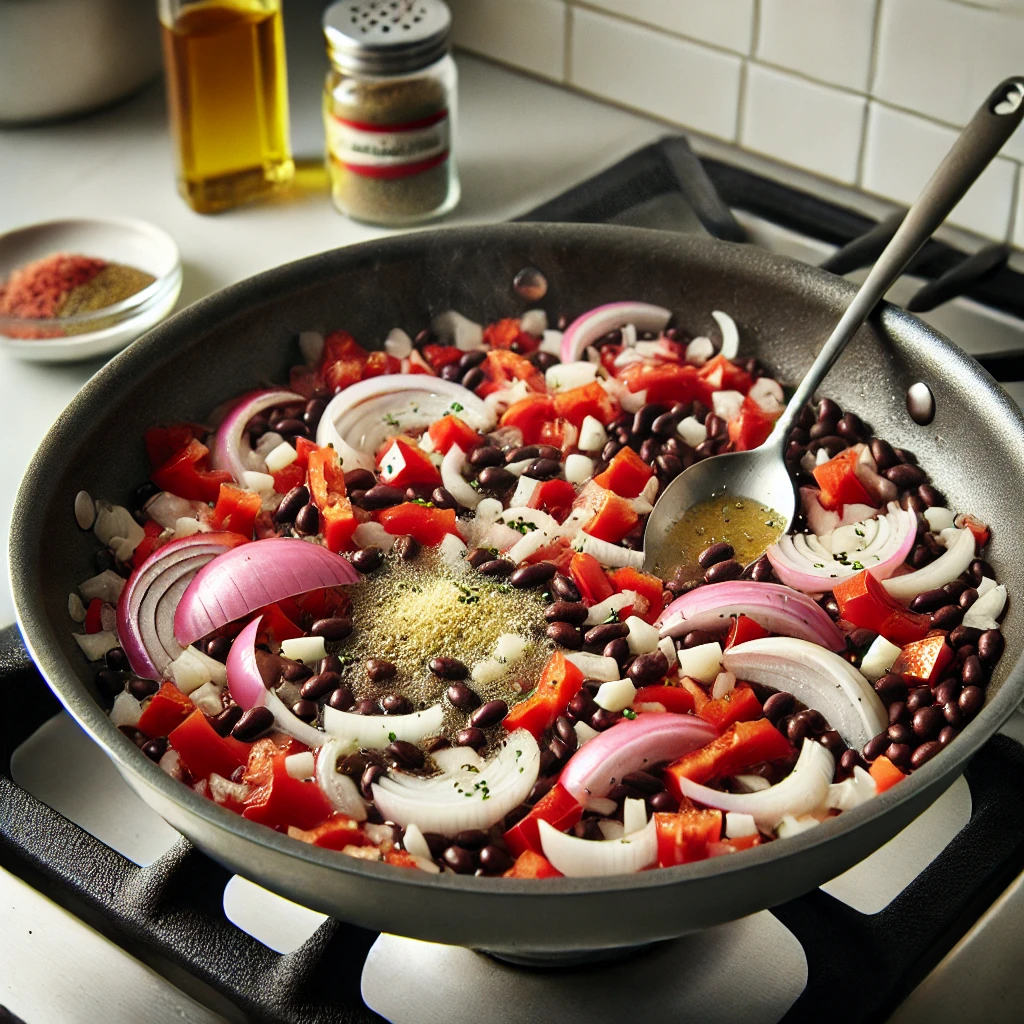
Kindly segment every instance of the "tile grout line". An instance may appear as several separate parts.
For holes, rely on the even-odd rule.
[[[564,9],[563,72],[563,82],[566,86],[571,85],[573,72],[572,61],[572,38],[574,27],[574,20],[573,5],[569,0],[565,0]]]
[[[749,55],[743,59],[740,70],[739,90],[737,107],[735,132],[734,137],[736,144],[741,145],[744,133],[744,120],[750,83],[750,65],[755,59],[760,28],[761,0],[754,0],[752,11],[751,28],[751,37],[748,45]]]
[[[870,108],[873,101],[874,85],[877,74],[878,54],[880,42],[882,14],[882,5],[886,0],[875,0],[874,14],[872,28],[872,43],[869,58],[869,65],[865,93],[866,100],[862,120],[862,130],[855,179],[856,186],[861,187],[863,182],[866,160]]]

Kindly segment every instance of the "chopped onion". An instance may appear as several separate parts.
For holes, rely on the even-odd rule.
[[[595,464],[593,459],[585,455],[575,453],[569,455],[565,461],[565,476],[567,481],[574,484],[581,484],[590,479],[594,472]]]
[[[636,694],[636,688],[630,679],[619,679],[611,681],[604,682],[599,688],[594,698],[595,703],[600,707],[608,711],[615,712],[624,710],[632,705]]]
[[[888,716],[884,706],[867,679],[841,656],[808,641],[787,637],[769,637],[750,641],[731,647],[723,656],[724,667],[738,678],[791,693],[798,700],[821,713],[849,747],[858,750],[888,726]]]
[[[210,508],[203,502],[190,500],[179,497],[170,492],[162,491],[155,495],[145,504],[144,510],[149,517],[165,529],[174,529],[177,520],[185,517],[196,519],[207,516]]]
[[[738,416],[745,397],[741,392],[733,390],[723,390],[712,393],[712,406],[715,414],[728,422]]]
[[[869,681],[873,682],[889,671],[901,652],[901,648],[893,644],[883,636],[879,635],[875,638],[864,655],[861,662],[860,671]]]
[[[326,740],[316,755],[315,778],[319,787],[335,811],[342,813],[357,821],[364,821],[367,817],[366,805],[353,779],[345,774],[338,772],[336,767],[339,758],[352,752],[354,745],[333,737]]]
[[[360,547],[375,546],[380,548],[385,552],[389,552],[396,542],[397,538],[387,532],[380,523],[369,521],[358,525],[353,533],[352,539],[356,546]]]
[[[594,381],[597,377],[598,365],[591,363],[578,361],[570,363],[559,363],[547,369],[545,373],[545,382],[549,392],[563,391],[583,386]]]
[[[635,873],[656,863],[658,848],[655,820],[653,816],[641,831],[615,839],[587,840],[561,833],[543,819],[539,819],[539,834],[544,855],[555,868],[567,877],[593,877]]]
[[[306,400],[295,392],[274,389],[252,392],[242,397],[228,414],[218,429],[211,456],[214,468],[230,472],[237,482],[242,483],[244,472],[248,470],[265,471],[266,467],[264,460],[254,454],[249,444],[247,426],[253,417],[269,408],[289,404],[304,404]]]
[[[447,773],[451,773],[471,767],[479,768],[483,766],[484,761],[476,751],[469,747],[461,747],[455,746],[442,749],[434,752],[431,756],[440,770]]]
[[[688,343],[685,353],[685,359],[688,364],[696,366],[702,366],[714,356],[714,346],[708,337],[698,336]]]
[[[707,439],[707,431],[704,424],[691,415],[686,417],[678,424],[677,431],[684,443],[690,447],[695,448]]]
[[[641,799],[631,798],[625,798],[623,805],[623,827],[625,835],[629,836],[642,830],[647,824],[647,813],[645,801]]]
[[[540,752],[536,741],[528,731],[520,729],[511,733],[494,756],[480,767],[462,768],[425,779],[396,772],[383,776],[372,787],[375,804],[385,818],[403,826],[416,825],[422,832],[453,836],[462,831],[490,828],[527,798],[539,774]],[[400,716],[387,716],[391,721]]]
[[[585,722],[581,721],[577,721],[573,726],[574,731],[576,734],[579,746],[581,747],[586,743],[600,735],[600,733]]]
[[[388,334],[384,343],[384,350],[388,355],[400,360],[409,356],[414,348],[409,334],[400,328],[393,328]]]
[[[480,324],[473,321],[456,311],[452,310],[440,314],[434,317],[431,323],[431,329],[444,344],[453,344],[461,351],[469,351],[481,348],[483,343],[483,329]]]
[[[637,596],[634,591],[623,591],[612,595],[601,602],[590,607],[583,625],[594,626],[606,622],[610,616],[623,608],[632,606],[636,602]]]
[[[284,441],[269,452],[265,458],[266,470],[271,474],[276,474],[298,459],[297,450],[287,441]]]
[[[221,685],[227,682],[225,665],[190,646],[182,650],[181,654],[168,665],[165,672],[175,683],[179,690],[188,695],[207,683],[213,681]]]
[[[760,377],[752,384],[748,392],[748,397],[758,405],[762,411],[770,415],[779,414],[784,406],[784,393],[780,384],[772,378],[766,377]]]
[[[624,621],[629,631],[626,637],[630,651],[634,655],[652,653],[658,649],[660,639],[659,630],[636,615],[631,615]]]
[[[442,485],[460,505],[470,509],[476,509],[483,497],[462,477],[462,471],[465,464],[465,453],[459,444],[452,444],[442,461],[441,468]]]
[[[598,452],[604,447],[609,437],[602,423],[593,416],[588,414],[583,420],[578,441],[578,446],[581,451],[588,452]]]
[[[323,636],[304,636],[283,640],[280,646],[280,652],[283,657],[300,662],[308,666],[320,661],[326,656],[325,642]]]
[[[955,524],[955,515],[950,509],[937,506],[933,506],[925,509],[923,514],[932,533],[939,533],[945,529],[953,528]]]
[[[128,549],[128,558],[144,537],[145,532],[128,509],[119,505],[113,505],[104,501],[98,501],[96,505],[97,513],[93,529],[94,534],[101,542],[109,547],[113,547],[118,538],[125,542]]]
[[[968,609],[964,616],[963,621],[964,626],[983,630],[999,629],[998,617],[1002,614],[1007,600],[1006,586],[998,585],[986,590],[985,594],[980,594],[978,598]]]
[[[227,550],[200,569],[183,593],[174,614],[174,636],[181,645],[187,645],[223,626],[277,601],[314,590],[358,582],[360,577],[349,561],[321,546],[290,538],[270,538]],[[201,543],[208,543],[216,534],[202,536]]]
[[[725,671],[719,673],[716,677],[713,684],[711,692],[711,698],[715,700],[719,700],[734,689],[737,681],[735,676],[731,672]]]
[[[524,332],[538,338],[542,337],[548,327],[548,319],[546,311],[540,308],[534,308],[524,312],[520,318],[520,329]]]
[[[610,332],[631,324],[640,331],[661,332],[671,318],[671,312],[661,307],[641,302],[616,302],[599,306],[581,315],[568,326],[563,335],[561,349],[561,361],[566,364],[574,363],[579,359],[586,348]]]
[[[417,743],[429,737],[438,735],[442,731],[444,716],[444,706],[438,702],[425,710],[403,715],[369,716],[340,711],[327,705],[323,710],[324,729],[330,734],[353,742],[360,748],[373,748],[382,749],[395,740]]]
[[[725,814],[725,836],[729,839],[739,838],[756,835],[758,831],[756,823],[752,815],[740,812],[732,811]]]
[[[527,506],[533,494],[540,485],[540,481],[534,478],[522,474],[519,478],[517,486],[510,500],[510,507],[514,507],[518,508]]]
[[[877,471],[877,465],[871,453],[869,446],[863,443],[853,447],[859,452],[858,459],[854,467],[854,471],[859,481],[872,498],[879,504],[894,501],[898,495],[898,488],[886,478],[879,475]],[[818,455],[827,454],[823,449],[819,449]]]
[[[633,551],[606,541],[595,538],[581,529],[572,542],[573,550],[592,555],[604,566],[613,568],[622,567],[631,567],[642,570],[644,559],[643,551]]]
[[[79,585],[79,590],[83,598],[88,601],[98,598],[105,602],[116,604],[127,581],[114,571],[109,569],[85,581]]]
[[[142,714],[142,707],[141,702],[131,695],[128,691],[124,690],[116,696],[109,716],[112,724],[118,727],[136,726]]]
[[[946,551],[933,562],[914,572],[883,580],[882,585],[890,595],[900,601],[909,602],[920,593],[939,588],[955,579],[968,568],[975,557],[975,545],[974,536],[967,528],[943,533],[946,538]]]
[[[694,782],[684,777],[678,780],[680,788],[685,796],[702,805],[728,811],[750,814],[761,829],[774,829],[785,816],[800,816],[820,807],[827,796],[834,769],[834,757],[823,745],[812,739],[805,739],[797,762],[789,776],[767,789],[753,793],[725,793]]]
[[[745,615],[771,632],[803,639],[835,651],[845,650],[845,637],[826,612],[808,597],[785,586],[740,580],[703,586],[676,599],[662,613],[657,622],[662,636],[680,636],[695,629],[713,632],[724,631],[734,616]]]
[[[739,334],[735,322],[731,316],[721,311],[715,310],[711,313],[717,324],[722,335],[722,342],[719,354],[730,360],[735,359],[739,348]]]
[[[581,803],[591,797],[603,797],[630,772],[676,759],[710,742],[717,735],[714,727],[693,715],[663,714],[643,714],[634,719],[623,719],[594,738],[572,756],[559,777],[559,783]]]
[[[720,644],[716,641],[681,649],[676,654],[681,674],[707,685],[711,685],[721,671],[723,652]]]
[[[829,786],[825,802],[826,808],[843,811],[850,810],[875,796],[878,791],[872,775],[859,765],[855,765],[852,776],[838,783],[834,783]]]
[[[617,662],[612,658],[585,652],[570,652],[565,655],[567,661],[575,665],[583,674],[587,678],[599,681],[611,681],[619,678],[620,673]]]

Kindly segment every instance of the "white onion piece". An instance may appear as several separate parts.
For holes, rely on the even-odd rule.
[[[555,868],[567,877],[596,877],[623,874],[633,874],[657,862],[657,832],[653,816],[642,830],[619,839],[587,840],[559,832],[545,820],[539,820],[539,834],[544,855]]]
[[[559,524],[551,515],[539,509],[531,508],[527,506],[515,506],[511,505],[500,513],[500,520],[516,529],[528,524],[538,530],[542,530],[553,536],[558,534]]]
[[[723,390],[712,393],[712,406],[715,414],[728,422],[738,416],[744,400],[744,395],[740,392],[733,390]]]
[[[86,616],[86,609],[80,597],[77,593],[73,592],[69,594],[68,603],[68,613],[70,618],[77,623],[83,623]]]
[[[533,530],[528,532],[518,540],[504,553],[505,557],[517,564],[532,556],[552,541],[552,537],[544,530]]]
[[[932,533],[940,533],[942,530],[954,527],[955,523],[955,515],[950,509],[937,506],[926,508],[923,514]]]
[[[484,760],[472,748],[455,746],[457,747],[448,747],[434,752],[431,756],[440,770],[447,773],[453,773],[470,766],[478,769],[483,766]]]
[[[570,652],[565,654],[566,660],[575,665],[583,674],[587,678],[599,681],[611,681],[620,678],[620,673],[617,662],[612,658],[586,652]]]
[[[400,360],[409,356],[413,349],[412,341],[407,332],[400,328],[395,327],[389,332],[384,342],[384,350],[388,355]]]
[[[998,629],[999,625],[998,619],[1004,609],[1007,598],[1007,592],[1005,586],[999,585],[989,589],[970,606],[965,614],[963,621],[965,626],[983,630]]]
[[[947,539],[947,550],[933,562],[914,572],[883,580],[882,585],[891,596],[900,601],[909,602],[920,593],[939,588],[955,579],[968,568],[975,556],[975,538],[969,529],[956,530],[956,534],[951,543]]]
[[[789,776],[767,789],[753,793],[725,793],[694,782],[684,777],[677,780],[684,795],[702,805],[728,811],[750,814],[761,829],[774,829],[785,816],[797,817],[819,808],[827,797],[834,770],[834,757],[823,745],[814,740],[805,739],[797,762]]]
[[[81,490],[76,495],[74,502],[74,513],[77,524],[83,530],[90,530],[95,522],[96,514],[96,505],[92,498],[87,491]]]
[[[607,432],[599,420],[588,414],[583,420],[578,441],[578,447],[585,452],[598,452],[604,447],[608,439]]]
[[[136,726],[142,714],[142,707],[141,702],[131,695],[128,691],[124,690],[115,697],[112,709],[109,714],[110,720],[115,727],[130,726]]]
[[[468,351],[482,347],[483,339],[483,329],[480,324],[476,323],[457,311],[452,310],[441,313],[434,317],[431,323],[431,329],[443,343],[453,344],[461,351]]]
[[[766,377],[760,377],[752,384],[747,394],[765,413],[772,414],[780,412],[784,406],[784,393],[780,384],[772,378]]]
[[[581,315],[568,326],[563,335],[561,350],[562,363],[569,364],[578,360],[586,348],[611,331],[631,325],[642,331],[661,332],[671,317],[671,311],[658,306],[641,302],[614,302],[597,307]]]
[[[377,546],[386,552],[390,551],[398,538],[388,533],[382,525],[373,521],[369,521],[358,525],[353,533],[352,540],[357,547]]]
[[[328,705],[324,707],[324,727],[327,732],[342,739],[353,741],[360,748],[385,748],[393,739],[414,743],[439,734],[443,726],[444,708],[439,702],[423,711],[403,715],[369,716],[340,711]]]
[[[875,796],[878,791],[872,775],[859,765],[855,765],[852,776],[838,783],[834,783],[829,786],[825,804],[827,808],[843,811],[850,810]]]
[[[604,566],[613,568],[624,567],[632,567],[638,569],[643,569],[644,555],[643,551],[632,551],[625,548],[597,538],[580,530],[572,542],[572,546],[574,550],[592,555]]]
[[[545,373],[545,382],[549,392],[564,391],[585,385],[594,381],[597,377],[598,365],[586,362],[577,361],[569,364],[559,363],[547,369]]]
[[[736,645],[723,654],[723,666],[738,678],[791,693],[798,700],[821,713],[852,749],[859,750],[872,738],[884,730],[889,723],[886,709],[866,678],[840,655],[807,641],[790,637],[767,637]]]
[[[486,829],[503,819],[506,814],[525,800],[537,779],[540,761],[540,751],[532,734],[520,729],[509,735],[498,752],[482,766],[471,771],[462,769],[425,779],[394,772],[379,779],[372,787],[375,804],[386,819],[404,826],[416,824],[422,832],[451,836],[468,829]]]
[[[319,787],[335,811],[343,813],[357,821],[365,821],[367,816],[366,806],[353,779],[347,775],[337,772],[336,767],[338,759],[352,751],[352,744],[336,738],[330,738],[321,747],[316,757],[315,778]]]
[[[735,322],[731,316],[721,311],[715,310],[711,313],[717,324],[722,335],[722,343],[719,354],[730,360],[734,359],[738,353],[739,345],[739,334]]]
[[[616,613],[623,608],[631,606],[636,602],[636,593],[632,591],[625,591],[612,595],[603,601],[589,608],[584,624],[591,627],[605,622],[611,614]]]
[[[895,500],[898,495],[898,488],[886,478],[878,474],[876,462],[871,454],[869,446],[865,444],[856,445],[854,450],[859,450],[858,460],[854,467],[854,471],[859,481],[872,498],[879,504],[884,504]],[[819,449],[819,457],[825,449]]]
[[[704,336],[700,336],[693,339],[688,343],[685,354],[685,359],[688,364],[696,366],[702,366],[714,356],[714,347],[710,339]]]
[[[483,497],[462,477],[462,470],[465,464],[465,453],[458,444],[452,444],[442,461],[441,468],[442,485],[460,505],[470,509],[476,509]]]
[[[174,529],[178,519],[186,517],[196,519],[207,516],[210,508],[204,502],[194,501],[178,497],[170,492],[162,491],[155,495],[146,504],[144,509],[147,515],[165,529]]]
[[[96,598],[112,604],[116,603],[126,583],[125,578],[109,569],[82,582],[79,586],[79,590],[84,600],[91,601]]]

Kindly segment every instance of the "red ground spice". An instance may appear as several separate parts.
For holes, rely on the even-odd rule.
[[[107,261],[69,253],[56,253],[16,269],[0,289],[0,314],[29,318],[49,318],[55,316],[62,300],[70,291],[91,281],[108,265]]]

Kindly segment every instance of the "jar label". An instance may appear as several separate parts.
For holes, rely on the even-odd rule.
[[[390,179],[412,176],[443,163],[449,156],[449,111],[444,110],[427,118],[402,124],[382,125],[346,120],[333,115],[327,122],[327,147],[331,158],[351,172],[366,177]]]

